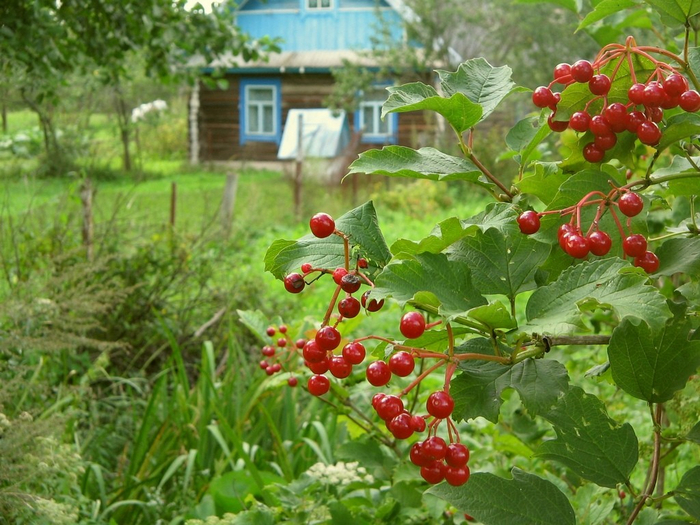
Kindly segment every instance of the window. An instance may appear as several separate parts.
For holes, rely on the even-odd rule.
[[[386,99],[386,90],[377,90],[360,94],[361,101],[356,116],[357,126],[363,130],[362,142],[391,143],[396,142],[397,124],[397,114],[388,114],[382,121],[381,116],[382,106]]]
[[[241,144],[250,141],[272,141],[279,142],[280,134],[280,81],[276,79],[242,79],[240,88],[241,106]]]
[[[332,0],[306,0],[307,4],[307,9],[311,10],[322,9],[330,9],[332,6]]]

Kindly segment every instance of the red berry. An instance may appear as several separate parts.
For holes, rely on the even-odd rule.
[[[672,109],[678,106],[679,104],[679,96],[675,96],[673,97],[667,95],[667,93],[664,99],[664,100],[660,106],[660,109]]]
[[[345,345],[342,350],[342,354],[346,361],[352,365],[356,365],[362,363],[366,355],[366,349],[361,343],[357,342],[352,342]]]
[[[445,468],[444,473],[444,477],[448,484],[455,486],[460,486],[466,483],[470,476],[470,470],[468,466],[461,467],[449,467]]]
[[[588,255],[590,248],[588,239],[577,232],[567,234],[565,241],[565,250],[567,254],[575,258],[584,258]]]
[[[433,436],[423,441],[422,450],[424,456],[431,460],[441,460],[445,458],[447,451],[447,444],[440,436]]]
[[[565,131],[569,125],[569,121],[555,120],[555,113],[553,113],[547,118],[548,125],[552,131],[559,133]]]
[[[361,304],[367,311],[371,312],[375,312],[379,310],[383,307],[384,303],[384,298],[379,301],[372,299],[368,298],[372,290],[367,290],[362,294],[361,299]]]
[[[389,421],[387,427],[396,439],[407,439],[414,433],[411,423],[411,416],[406,412],[402,412]]]
[[[579,60],[572,65],[570,74],[575,81],[581,83],[585,83],[590,81],[593,75],[594,71],[592,66],[590,62],[586,60]]]
[[[296,340],[295,345],[297,349],[303,349],[303,348],[307,342],[307,340],[302,338]]]
[[[279,328],[280,333],[284,334],[287,333],[288,329],[289,328],[285,325],[280,325]]]
[[[600,148],[601,150],[605,151],[609,150],[613,148],[617,142],[617,138],[615,134],[611,134],[609,135],[595,136],[594,140],[594,144]]]
[[[325,351],[317,344],[315,340],[307,341],[302,350],[302,354],[305,360],[311,363],[318,363],[325,359],[327,355],[326,349]]]
[[[433,461],[425,466],[421,467],[420,473],[424,480],[431,484],[436,484],[441,482],[444,478],[444,474],[445,468],[444,464],[440,461]]]
[[[678,97],[683,93],[688,90],[688,83],[686,79],[681,75],[677,73],[673,73],[666,78],[663,83],[663,88],[669,97]]]
[[[585,160],[592,163],[598,163],[602,161],[605,155],[605,151],[599,146],[593,142],[586,145],[583,149],[582,153]]]
[[[262,354],[267,357],[271,357],[275,355],[275,349],[273,346],[269,345],[265,345],[262,349]]]
[[[312,264],[308,263],[305,263],[301,265],[301,269],[302,273],[306,274],[312,271],[314,269],[313,268]]]
[[[403,351],[399,351],[390,357],[388,365],[392,373],[400,377],[405,377],[411,374],[415,367],[415,362],[413,357],[409,352]]]
[[[273,327],[271,326],[266,329],[266,334],[271,337],[275,335],[276,333],[276,329]]]
[[[631,102],[636,105],[640,105],[644,103],[644,92],[646,85],[642,83],[635,83],[629,88],[628,93],[628,97]]]
[[[521,232],[525,234],[534,234],[539,230],[540,226],[540,217],[536,212],[531,210],[527,210],[518,216],[517,221]]]
[[[576,111],[571,117],[569,121],[569,127],[575,131],[580,132],[584,132],[588,131],[591,119],[590,115],[585,111]]]
[[[352,318],[356,317],[359,313],[361,308],[360,302],[355,298],[350,296],[343,299],[338,303],[338,310],[341,315],[346,318]]]
[[[343,290],[348,293],[353,293],[357,291],[360,287],[363,281],[355,274],[348,273],[342,277],[340,285]]]
[[[358,268],[360,268],[364,269],[368,268],[368,261],[364,258],[360,258],[357,260],[357,264]]]
[[[663,110],[659,107],[649,107],[647,109],[648,119],[655,123],[661,122],[663,118]]]
[[[371,401],[372,405],[376,412],[380,402],[385,398],[387,394],[383,393],[378,393],[373,396]]]
[[[305,366],[311,371],[315,374],[325,374],[329,369],[330,362],[328,358],[324,356],[324,358],[317,362],[313,362],[305,361]]]
[[[407,339],[414,339],[419,337],[424,333],[426,324],[425,319],[421,313],[416,311],[412,311],[403,315],[400,322],[400,331]]]
[[[596,136],[610,135],[614,133],[608,121],[601,115],[596,115],[591,118],[591,121],[589,127],[590,131]]]
[[[616,102],[606,106],[604,113],[604,117],[614,132],[618,133],[624,131],[626,128],[628,117],[626,105]]]
[[[315,341],[322,350],[330,351],[338,347],[341,341],[341,335],[336,328],[329,326],[322,327],[316,334]]]
[[[389,421],[404,411],[404,405],[402,401],[398,396],[392,395],[386,395],[378,401],[376,409],[378,416],[385,421]]]
[[[310,228],[313,234],[314,235],[319,238],[324,238],[330,236],[335,230],[335,223],[331,216],[325,213],[316,213],[310,220]]]
[[[603,74],[599,74],[593,76],[588,83],[590,92],[595,95],[605,95],[609,92],[611,85],[611,80],[607,75]]]
[[[641,124],[647,120],[646,116],[640,111],[633,111],[628,115],[627,126],[627,131],[636,134],[639,126]]]
[[[411,419],[411,426],[414,431],[419,433],[424,431],[426,427],[426,423],[424,418],[420,416],[416,415],[414,415]]]
[[[554,69],[553,78],[559,82],[563,84],[567,83],[566,77],[571,77],[571,65],[567,63],[559,63]]]
[[[292,273],[284,278],[284,284],[285,288],[288,292],[296,294],[301,292],[304,288],[306,284],[302,276],[298,273]]]
[[[641,123],[637,129],[637,135],[640,141],[644,144],[653,146],[657,144],[661,137],[661,132],[657,124],[650,121],[646,121]]]
[[[647,247],[647,241],[643,234],[632,234],[625,238],[623,242],[623,250],[626,255],[632,257],[639,257],[643,255],[646,251]]]
[[[270,366],[266,367],[265,371],[268,376],[274,375],[275,371],[272,365],[270,365]]]
[[[448,466],[455,467],[460,467],[465,466],[468,462],[470,455],[469,449],[461,443],[451,443],[447,448],[445,459]]]
[[[576,230],[575,229],[574,226],[570,223],[563,223],[558,229],[558,238],[561,243],[562,238],[567,234],[572,233]]]
[[[603,231],[597,230],[591,232],[588,237],[590,252],[598,256],[605,256],[610,250],[612,245],[612,241],[609,235]]]
[[[643,268],[647,273],[652,273],[656,272],[659,266],[660,262],[657,256],[653,252],[647,251],[642,255],[634,259],[634,266]]]
[[[259,363],[259,367],[264,370],[268,368],[270,366],[267,360],[261,360]]]
[[[276,373],[280,371],[281,369],[281,364],[277,363],[273,364],[272,364],[270,368],[271,368],[273,373]]]
[[[336,355],[330,359],[329,368],[330,373],[335,377],[341,379],[348,377],[352,371],[352,364],[348,363],[342,356]]]
[[[413,464],[417,466],[425,466],[431,463],[433,460],[427,458],[423,455],[422,448],[423,442],[419,441],[412,445],[409,453],[410,459]]]
[[[540,108],[545,108],[551,106],[554,102],[554,96],[552,92],[549,88],[544,86],[540,86],[534,90],[532,97],[533,104]]]
[[[286,347],[287,343],[288,342],[286,338],[279,338],[277,342],[277,346],[281,348],[282,348]]]
[[[315,396],[320,396],[328,392],[330,388],[330,382],[328,378],[323,375],[318,374],[310,377],[308,380],[307,386],[310,393]]]
[[[628,217],[633,217],[639,214],[643,208],[643,201],[637,193],[631,192],[623,193],[618,200],[618,205],[621,212]]]
[[[334,282],[338,285],[341,285],[342,281],[342,278],[348,273],[346,269],[341,267],[334,270],[332,275],[333,275]]]
[[[700,95],[697,91],[693,90],[689,90],[679,95],[679,105],[684,111],[689,112],[695,112],[700,110]]]
[[[298,379],[295,377],[293,376],[288,378],[287,382],[290,387],[296,387],[298,384]]]
[[[447,418],[451,415],[454,408],[454,400],[446,391],[437,391],[430,394],[426,403],[426,406],[428,413],[438,419],[443,419]]]
[[[663,102],[666,94],[663,88],[660,83],[653,81],[647,84],[644,90],[644,105],[648,107],[659,107]]]
[[[376,361],[367,366],[366,375],[368,382],[374,386],[382,386],[387,384],[390,380],[392,375],[388,365],[383,361]]]

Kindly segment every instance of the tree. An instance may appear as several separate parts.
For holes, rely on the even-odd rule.
[[[132,74],[127,65],[137,63],[154,81],[163,82],[194,78],[203,63],[208,64],[219,58],[233,56],[245,61],[257,58],[263,53],[274,48],[273,42],[267,39],[253,40],[235,28],[228,9],[220,8],[208,14],[198,5],[190,11],[185,9],[186,0],[127,0],[120,2],[105,0],[79,0],[68,2],[57,2],[50,0],[14,0],[0,7],[0,53],[9,65],[9,74],[21,78],[22,86],[20,92],[24,101],[38,116],[44,133],[46,152],[51,158],[60,159],[62,154],[51,117],[51,108],[58,103],[58,91],[71,75],[82,74],[97,78],[103,85],[112,87],[116,94],[115,99],[123,148],[124,168],[131,169],[129,146],[130,124],[130,108],[125,104],[122,87]],[[128,59],[137,56],[138,61]]]

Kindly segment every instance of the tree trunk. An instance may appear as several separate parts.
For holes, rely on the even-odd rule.
[[[21,91],[22,98],[29,108],[36,113],[39,119],[44,139],[45,152],[50,166],[60,170],[64,165],[63,151],[60,146],[53,123],[50,111],[37,103],[23,91]]]
[[[132,163],[130,151],[130,113],[126,102],[119,87],[117,85],[115,96],[115,102],[117,113],[117,117],[120,133],[120,138],[122,143],[123,155],[123,167],[124,171],[129,172],[132,170]]]

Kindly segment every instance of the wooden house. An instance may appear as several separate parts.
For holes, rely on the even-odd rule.
[[[244,31],[255,37],[269,36],[282,38],[281,52],[272,54],[266,61],[241,63],[227,67],[227,89],[210,89],[201,83],[195,90],[190,105],[190,129],[191,157],[192,161],[276,160],[290,109],[320,109],[333,86],[332,69],[342,66],[344,59],[357,60],[360,56],[359,51],[371,49],[371,40],[380,23],[386,25],[395,39],[404,39],[402,18],[411,14],[400,0],[243,0],[237,8],[235,22]],[[358,93],[359,109],[346,117],[350,130],[363,130],[359,150],[389,144],[413,145],[416,131],[424,125],[422,115],[409,113],[388,115],[384,120],[380,119],[381,107],[387,95],[385,86],[378,86],[371,93]]]

